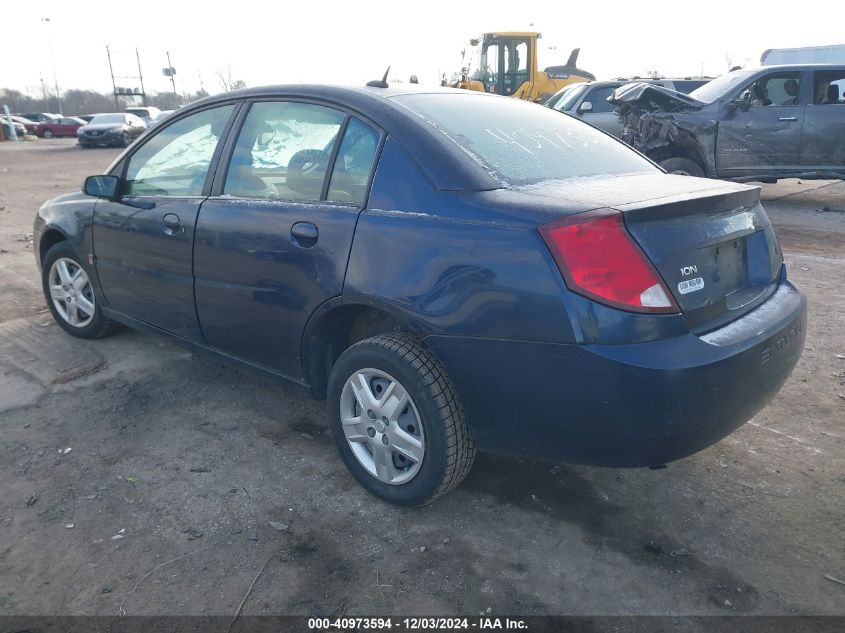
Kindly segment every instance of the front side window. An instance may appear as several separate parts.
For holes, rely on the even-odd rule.
[[[569,111],[575,103],[587,89],[587,85],[583,83],[576,84],[571,84],[565,88],[563,93],[559,98],[557,102],[553,105],[553,109],[560,111]]]
[[[151,196],[201,196],[211,162],[220,137],[233,110],[234,105],[225,105],[188,116],[168,126],[152,136],[129,160],[123,192],[128,195]]]
[[[750,107],[783,106],[791,106],[798,105],[798,101],[800,89],[800,73],[781,73],[783,74],[767,75],[758,79],[749,86],[750,94]]]
[[[224,194],[240,197],[315,201],[320,199],[331,154],[344,118],[343,113],[324,106],[294,102],[260,102],[252,105],[241,130],[230,162],[224,187]]]
[[[592,109],[589,113],[602,113],[615,111],[615,106],[606,100],[613,93],[617,86],[612,85],[610,86],[601,86],[592,89],[589,94],[585,97],[584,101],[589,101],[592,105]]]
[[[333,201],[354,203],[358,205],[363,204],[379,141],[379,133],[374,129],[353,117],[349,121],[342,140],[333,169],[328,194],[328,199]]]

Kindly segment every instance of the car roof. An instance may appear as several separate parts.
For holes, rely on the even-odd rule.
[[[502,186],[485,168],[468,158],[464,150],[431,125],[394,99],[405,95],[442,94],[460,98],[473,98],[510,99],[485,93],[444,87],[425,87],[413,84],[390,84],[386,87],[321,85],[315,84],[294,84],[247,88],[203,98],[179,110],[167,119],[174,121],[199,108],[243,99],[290,98],[330,104],[347,109],[374,123],[399,142],[417,162],[437,189],[456,191],[461,190],[474,191],[498,189]]]
[[[822,64],[800,63],[798,64],[764,65],[760,66],[742,68],[743,71],[751,71],[755,72],[764,71],[793,70],[809,70],[832,71],[845,70],[845,65],[841,64]]]

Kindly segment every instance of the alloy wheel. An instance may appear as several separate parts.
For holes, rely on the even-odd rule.
[[[92,286],[86,273],[77,262],[69,258],[61,257],[52,264],[49,274],[49,286],[50,296],[57,312],[65,322],[74,327],[83,328],[91,322],[95,314],[95,299]]]
[[[379,369],[365,368],[355,371],[346,381],[340,395],[340,417],[343,431],[350,448],[358,461],[369,473],[383,483],[397,485],[406,483],[415,477],[419,471],[425,455],[425,437],[418,410],[407,390],[393,377]]]

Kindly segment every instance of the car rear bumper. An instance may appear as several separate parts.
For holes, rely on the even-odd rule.
[[[723,328],[702,336],[691,334],[655,342],[627,345],[574,345],[432,336],[425,340],[443,363],[461,398],[475,440],[480,449],[499,453],[532,456],[572,463],[626,467],[659,465],[693,454],[725,437],[756,414],[777,393],[797,363],[803,348],[806,332],[806,297],[786,280],[770,299],[753,311]]]

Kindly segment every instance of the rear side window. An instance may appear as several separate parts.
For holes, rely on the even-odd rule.
[[[252,105],[239,134],[228,169],[224,190],[225,194],[240,197],[316,201],[320,199],[331,154],[344,118],[343,113],[324,106],[294,102],[260,102]]]
[[[528,185],[546,180],[629,173],[659,172],[655,166],[619,141],[574,118],[531,103],[509,98],[454,93],[402,95],[394,98],[465,151],[469,159],[478,162],[500,180],[503,185],[514,186]]]
[[[332,174],[328,194],[328,199],[333,201],[354,203],[358,205],[363,204],[379,141],[379,133],[374,129],[353,117],[349,121],[342,140]]]
[[[151,196],[197,196],[201,195],[211,161],[221,134],[231,114],[233,105],[226,105],[190,115],[168,126],[152,136],[129,160],[123,192],[128,195]]]
[[[814,73],[814,84],[813,101],[814,105],[825,105],[834,104],[845,105],[845,70],[837,71],[820,71]]]

